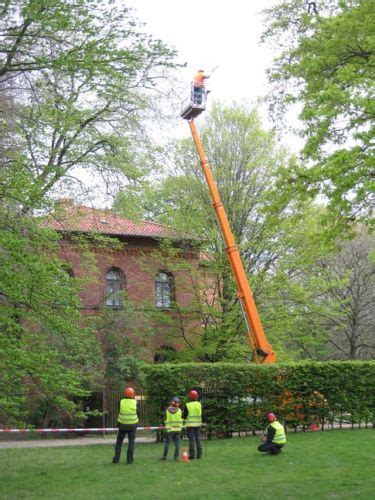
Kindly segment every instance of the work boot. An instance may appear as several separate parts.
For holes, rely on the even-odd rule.
[[[119,463],[119,458],[118,460],[115,456],[112,461],[112,463]]]

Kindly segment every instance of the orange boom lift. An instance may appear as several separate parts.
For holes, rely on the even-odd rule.
[[[190,96],[188,100],[183,103],[181,117],[188,121],[192,135],[200,160],[205,178],[207,182],[216,214],[226,246],[226,251],[236,283],[237,289],[237,295],[241,307],[247,330],[247,337],[253,356],[255,363],[274,363],[276,360],[276,355],[273,350],[265,335],[240,255],[223,205],[210,167],[206,158],[194,120],[205,108],[207,96],[207,92],[205,88],[201,89],[198,101],[197,101],[194,87],[194,83],[192,83]]]

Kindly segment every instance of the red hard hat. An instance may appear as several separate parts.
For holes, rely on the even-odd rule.
[[[127,389],[126,387],[125,393],[125,397],[130,398],[134,398],[135,394],[135,392],[133,388],[129,387]]]
[[[275,421],[277,419],[275,415],[273,415],[275,414],[271,412],[267,414],[267,417],[268,421],[273,422],[271,421]]]
[[[195,390],[190,390],[188,394],[189,399],[193,400],[197,400],[198,398],[198,392]]]

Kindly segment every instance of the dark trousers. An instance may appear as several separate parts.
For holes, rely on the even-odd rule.
[[[280,445],[275,443],[269,443],[267,442],[262,444],[258,447],[258,451],[263,452],[267,452],[273,454],[278,454],[280,453],[283,446],[283,444]]]
[[[201,86],[196,86],[198,87],[194,87],[193,98],[193,100],[194,104],[198,104],[198,105],[202,104],[203,92],[203,87]]]
[[[195,456],[195,446],[196,448],[197,454],[197,458],[200,459],[202,455],[201,434],[201,428],[199,427],[187,427],[187,435],[189,442],[189,458],[194,460]]]
[[[137,425],[126,425],[118,424],[119,426],[115,448],[115,455],[113,461],[117,462],[120,460],[122,444],[126,435],[128,435],[127,463],[129,464],[133,463],[133,459],[135,443]]]
[[[176,460],[179,456],[180,442],[180,432],[167,432],[166,434],[164,450],[163,455],[163,457],[167,457],[170,444],[172,441],[174,444],[175,449],[174,452],[174,457]]]

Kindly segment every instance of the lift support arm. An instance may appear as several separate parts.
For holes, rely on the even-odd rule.
[[[242,261],[224,208],[210,167],[207,160],[193,119],[188,121],[200,160],[202,167],[210,192],[216,214],[226,246],[226,251],[237,286],[237,294],[246,324],[248,341],[256,363],[272,363],[276,361],[276,356],[271,346],[266,338],[254,300]]]

